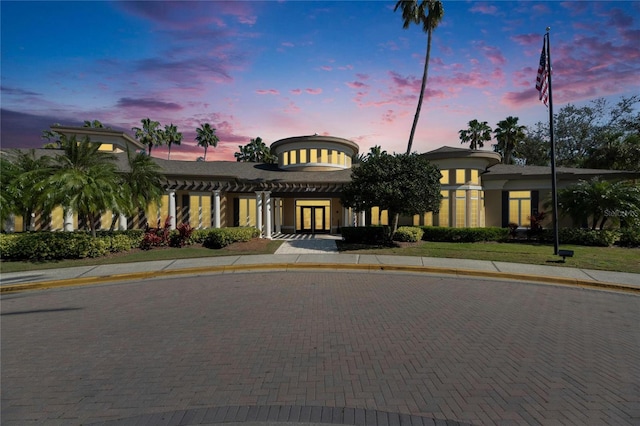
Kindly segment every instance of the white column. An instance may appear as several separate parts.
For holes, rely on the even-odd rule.
[[[262,238],[262,220],[263,216],[262,199],[262,191],[256,191],[256,228],[258,229],[259,233],[259,237]]]
[[[127,230],[128,225],[127,220],[127,218],[125,214],[119,214],[119,217],[118,230]]]
[[[341,226],[346,227],[347,227],[352,225],[350,219],[351,215],[350,214],[350,209],[345,207],[343,207],[343,220],[342,218],[343,225]]]
[[[274,198],[274,212],[275,232],[277,233],[281,233],[281,220],[282,222],[281,213],[281,198]]]
[[[198,198],[198,229],[202,229],[203,225],[202,227],[202,195],[199,195]]]
[[[64,210],[64,223],[63,227],[64,231],[68,232],[72,232],[74,231],[73,220],[74,216],[73,214],[73,210],[69,208],[68,208]]]
[[[175,191],[170,191],[169,194],[169,208],[170,224],[170,228],[173,230],[177,229],[176,228],[176,195]]]
[[[220,228],[221,221],[220,212],[220,207],[221,201],[220,194],[220,190],[215,190],[214,193],[214,228]]]
[[[358,213],[359,215],[358,226],[362,226],[360,227],[366,226],[366,215],[364,211],[362,211]]]
[[[264,194],[265,209],[264,210],[265,222],[264,230],[265,238],[271,239],[272,235],[272,203],[270,195],[270,191],[265,191]]]

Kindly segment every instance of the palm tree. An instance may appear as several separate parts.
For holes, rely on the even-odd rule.
[[[170,125],[165,125],[164,136],[164,140],[168,147],[168,161],[170,158],[170,154],[172,144],[180,145],[183,137],[182,133],[178,132],[176,126],[171,123]]]
[[[494,151],[500,153],[502,156],[502,162],[505,164],[513,164],[513,155],[517,150],[519,144],[524,140],[526,136],[525,132],[526,126],[518,125],[518,118],[516,117],[510,116],[503,120],[497,123],[497,126],[494,132],[497,142],[494,146]]]
[[[424,96],[424,93],[427,80],[432,40],[432,32],[440,23],[444,15],[444,9],[441,1],[435,0],[401,0],[396,3],[394,11],[400,8],[402,10],[403,24],[404,29],[409,28],[411,24],[422,24],[422,29],[427,35],[427,47],[421,87],[418,103],[409,139],[406,153],[410,154]]]
[[[23,223],[23,230],[30,230],[32,213],[46,210],[41,203],[41,189],[44,185],[39,184],[52,173],[51,164],[51,157],[47,156],[37,157],[34,149],[32,149],[27,151],[12,150],[6,158],[2,157],[0,180],[1,195],[0,216],[3,221],[12,213],[19,214],[25,219]]]
[[[134,127],[131,129],[135,132],[135,136],[138,141],[148,146],[148,155],[151,156],[151,151],[154,146],[159,146],[162,144],[163,140],[161,129],[157,129],[160,125],[159,122],[150,120],[150,118],[145,118],[141,120],[142,128]]]
[[[50,208],[59,205],[77,212],[79,217],[87,219],[92,235],[96,236],[96,224],[102,212],[109,210],[117,210],[123,203],[123,193],[117,173],[116,157],[111,154],[99,150],[100,144],[91,142],[87,136],[79,143],[74,136],[63,140],[63,155],[57,155],[54,160],[53,171],[51,176],[45,180],[34,185],[34,189],[41,194],[41,198],[46,207]]]
[[[595,178],[588,181],[582,180],[575,184],[558,191],[558,207],[562,214],[570,216],[576,224],[585,224],[591,218],[591,229],[602,229],[609,218],[618,218],[628,222],[632,222],[633,217],[640,215],[640,186],[625,181],[612,182]]]
[[[479,147],[482,148],[485,142],[491,141],[491,134],[492,130],[486,121],[480,123],[476,118],[468,123],[468,129],[459,131],[460,139],[462,144],[470,143],[470,150],[475,150]]]
[[[164,193],[163,184],[164,177],[161,172],[161,167],[150,157],[142,153],[132,153],[127,149],[127,159],[128,169],[120,175],[122,189],[124,188],[128,202],[122,207],[122,211],[132,214],[137,213],[139,223],[146,223],[146,216],[145,211],[146,207],[153,203],[159,204]]]
[[[207,150],[209,146],[217,147],[219,139],[215,133],[216,129],[212,127],[209,123],[205,123],[198,128],[196,130],[197,135],[195,139],[198,145],[204,147],[204,161],[206,161]]]

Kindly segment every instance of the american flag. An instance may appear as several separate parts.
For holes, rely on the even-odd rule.
[[[548,105],[548,76],[549,72],[546,51],[546,36],[543,40],[543,44],[536,81],[536,88],[539,92],[539,100],[543,101],[546,107]]]

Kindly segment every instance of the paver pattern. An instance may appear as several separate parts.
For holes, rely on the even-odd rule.
[[[545,424],[640,425],[640,296],[580,289],[508,282],[395,273],[311,272],[214,274],[208,275],[15,294],[2,297],[1,372],[2,396],[1,419],[3,425],[48,424],[83,424],[125,419],[124,424],[192,424],[239,420],[239,410],[255,413],[252,419],[322,421],[323,414],[346,424]],[[305,419],[292,417],[291,410],[305,410]]]

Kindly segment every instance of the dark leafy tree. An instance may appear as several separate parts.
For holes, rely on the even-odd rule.
[[[550,143],[548,139],[548,128],[544,127],[540,121],[533,129],[533,130],[529,128],[525,129],[525,134],[524,139],[520,142],[514,155],[517,162],[525,165],[548,166],[550,165]]]
[[[108,128],[103,125],[103,123],[98,120],[88,121],[90,120],[85,120],[83,124],[83,127],[88,128]]]
[[[441,173],[438,168],[423,157],[416,154],[400,154],[390,155],[382,152],[380,155],[368,157],[357,166],[352,169],[351,181],[343,189],[341,199],[344,206],[354,208],[360,212],[377,206],[382,210],[389,210],[389,217],[394,217],[393,234],[397,229],[397,214],[414,215],[432,211],[438,213],[441,199],[440,186]]]
[[[277,157],[271,153],[270,148],[264,143],[260,137],[251,140],[249,144],[243,146],[239,146],[239,151],[233,154],[237,162],[273,163],[276,163]]]
[[[419,118],[428,76],[428,70],[430,58],[433,31],[439,24],[442,20],[444,15],[444,9],[441,1],[435,0],[401,0],[396,3],[394,11],[401,10],[403,21],[403,28],[408,29],[413,23],[421,26],[423,31],[427,34],[427,46],[420,93],[415,115],[411,130],[406,153],[411,154],[413,141]]]
[[[468,123],[468,129],[459,130],[460,139],[462,144],[469,144],[472,151],[483,147],[485,142],[489,142],[492,138],[491,134],[492,130],[486,121],[480,123],[476,118]]]
[[[368,158],[373,157],[377,157],[383,155],[387,155],[387,151],[386,150],[382,150],[381,146],[376,145],[372,147],[371,146],[369,152],[365,154],[365,153],[360,154],[355,157],[354,165],[360,163]]]

